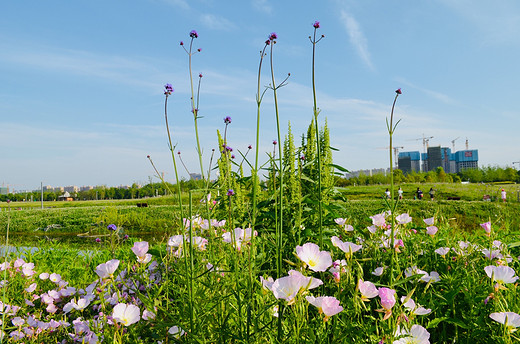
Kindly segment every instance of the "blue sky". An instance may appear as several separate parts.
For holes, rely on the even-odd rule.
[[[168,180],[174,178],[164,127],[164,83],[172,83],[176,91],[169,99],[169,112],[172,134],[190,172],[198,172],[190,99],[187,56],[178,41],[189,42],[189,32],[194,29],[200,33],[193,46],[203,50],[193,57],[193,73],[202,73],[199,128],[205,164],[209,163],[211,149],[217,146],[216,129],[224,130],[223,117],[230,116],[234,119],[228,130],[229,146],[244,151],[249,144],[254,144],[256,116],[255,98],[259,53],[271,31],[279,35],[273,54],[275,75],[279,82],[290,72],[289,84],[278,91],[281,122],[285,133],[289,120],[296,138],[305,131],[312,118],[311,59],[312,47],[307,37],[313,33],[312,23],[319,19],[324,39],[317,45],[316,76],[321,125],[327,119],[331,132],[332,145],[341,150],[334,155],[335,162],[351,170],[388,166],[386,119],[389,115],[396,88],[403,88],[394,115],[401,120],[393,142],[407,150],[423,150],[421,135],[431,136],[430,145],[452,146],[451,140],[460,137],[455,143],[456,150],[464,149],[467,137],[470,149],[479,149],[479,164],[505,166],[520,160],[519,143],[518,63],[520,55],[520,3],[513,0],[494,2],[477,0],[385,1],[283,1],[263,0],[219,1],[215,0],[55,1],[1,1],[0,40],[0,183],[19,189],[36,189],[41,183],[54,186],[146,183],[154,173],[146,158],[149,154]],[[270,151],[276,135],[272,92],[267,92],[262,105],[261,152]],[[264,64],[262,85],[269,84],[269,67]]]

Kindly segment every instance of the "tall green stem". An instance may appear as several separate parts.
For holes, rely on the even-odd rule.
[[[394,125],[393,122],[393,117],[395,105],[398,97],[401,93],[401,89],[398,89],[395,96],[392,107],[390,119],[390,124],[387,118],[387,127],[389,134],[389,149],[390,171],[390,179],[391,183],[390,192],[391,196],[390,197],[391,223],[391,252],[392,252],[390,264],[390,285],[393,285],[394,279],[394,265],[397,261],[397,253],[395,249],[395,213],[397,202],[398,201],[394,201],[394,187],[393,164],[393,134],[397,125],[398,125],[399,121]]]
[[[271,43],[271,52],[270,57],[271,75],[274,98],[274,102],[276,118],[279,157],[278,158],[278,171],[280,183],[279,184],[279,218],[280,220],[276,229],[277,260],[277,278],[281,278],[282,254],[282,244],[283,222],[283,190],[284,186],[283,179],[282,156],[282,151],[279,114],[277,98],[277,88],[274,75],[273,54],[273,46],[275,43],[274,39]]]
[[[318,121],[318,116],[319,112],[317,108],[316,92],[315,81],[315,50],[317,41],[316,40],[316,32],[319,25],[317,27],[315,26],[313,39],[311,41],[313,46],[312,61],[312,79],[313,101],[313,110],[316,132],[317,159],[318,167],[318,224],[319,234],[318,241],[320,248],[323,244],[322,225],[322,182],[321,178],[322,174],[321,162],[320,143]]]

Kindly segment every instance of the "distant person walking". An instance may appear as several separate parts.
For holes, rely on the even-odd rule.
[[[416,192],[417,196],[418,201],[419,200],[422,200],[423,196],[423,192],[421,191],[419,187],[418,187]]]
[[[385,195],[387,199],[390,199],[391,195],[391,194],[388,188],[387,188],[385,192]]]
[[[430,187],[429,193],[431,201],[435,200],[434,199],[435,192],[432,187],[431,189]]]
[[[399,187],[398,192],[398,196],[399,200],[402,200],[403,198],[403,191],[401,187]]]
[[[501,198],[504,203],[506,202],[506,192],[503,188],[501,191]]]

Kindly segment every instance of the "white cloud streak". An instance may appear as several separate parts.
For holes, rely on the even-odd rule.
[[[212,30],[227,31],[231,31],[236,30],[237,26],[227,19],[220,16],[218,16],[211,14],[207,13],[201,15],[201,20],[203,24],[207,27]]]
[[[351,44],[353,45],[359,56],[362,60],[369,68],[371,71],[375,70],[371,58],[368,48],[367,40],[365,36],[362,31],[360,26],[356,19],[344,10],[341,10],[340,18],[349,36]]]
[[[252,3],[253,7],[259,11],[269,14],[271,14],[273,10],[271,5],[269,4],[267,0],[253,0]]]

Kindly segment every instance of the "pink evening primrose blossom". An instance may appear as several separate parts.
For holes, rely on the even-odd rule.
[[[395,304],[396,302],[395,295],[396,291],[392,289],[384,287],[380,287],[378,291],[378,295],[379,295],[382,307],[387,311],[390,311]]]
[[[450,248],[448,247],[441,247],[437,249],[434,252],[440,255],[444,258],[445,257],[448,252],[449,254]]]
[[[484,229],[484,230],[486,234],[486,235],[490,236],[491,230],[491,222],[487,221],[489,222],[486,222],[479,225]]]
[[[341,250],[346,253],[348,257],[362,248],[362,245],[358,245],[350,242],[344,242],[340,240],[337,236],[333,236],[332,238],[331,236],[331,241],[334,246],[339,248]]]
[[[295,246],[296,254],[301,261],[308,265],[310,269],[316,272],[322,272],[327,270],[332,264],[332,259],[330,253],[327,251],[320,251],[319,246],[313,243],[306,243],[302,246]]]
[[[486,266],[484,269],[488,277],[500,284],[515,283],[519,277],[515,275],[515,270],[507,266]]]
[[[434,223],[434,217],[430,217],[432,218],[423,219],[424,223],[429,226],[432,226]]]
[[[399,225],[403,225],[411,222],[412,220],[412,218],[406,213],[404,213],[397,216],[396,215],[396,220],[397,220]]]
[[[262,276],[260,276],[260,279],[263,289],[266,290],[272,291],[272,287],[274,283],[274,281],[272,277],[270,276],[266,279]]]
[[[370,273],[374,275],[377,276],[381,276],[384,270],[384,267],[378,267],[372,272]]]
[[[364,281],[360,279],[358,281],[358,286],[357,286],[361,295],[362,302],[363,301],[369,301],[369,299],[373,298],[379,295],[379,291],[378,290],[372,282],[368,281]]]
[[[239,228],[235,228],[233,231],[224,233],[222,236],[224,242],[232,243],[237,250],[240,251],[243,244],[246,244],[251,241],[253,235],[258,236],[256,231],[253,232],[251,228],[244,228],[246,229]]]
[[[300,291],[301,290],[312,289],[317,287],[323,284],[321,280],[314,278],[305,276],[299,272],[294,270],[289,270],[289,276],[282,277],[274,281],[272,287],[272,291],[274,296],[279,299],[283,299],[287,301],[289,305],[295,302],[295,298]]]
[[[492,313],[488,316],[493,320],[502,324],[507,328],[509,332],[513,332],[517,330],[515,329],[520,326],[520,317],[517,313],[511,312],[495,312],[497,313]]]
[[[100,278],[104,279],[113,277],[114,272],[116,271],[119,265],[120,261],[116,259],[113,259],[105,263],[99,264],[96,268],[96,272]]]
[[[126,326],[132,325],[140,320],[140,311],[138,307],[132,304],[119,303],[113,308],[112,318],[117,322],[122,324]]]
[[[315,297],[311,296],[307,296],[306,299],[309,303],[317,307],[321,315],[322,312],[325,316],[324,321],[326,321],[332,316],[339,313],[339,312],[343,311],[343,307],[340,305],[340,301],[333,297],[329,296]]]
[[[416,305],[415,301],[411,298],[408,298],[408,300],[406,300],[407,296],[402,296],[401,298],[401,302],[405,308],[409,311],[410,311],[410,314],[417,315],[425,315],[431,313],[431,309],[427,309],[419,305]]]
[[[382,227],[386,225],[385,213],[380,213],[382,214],[377,214],[370,217],[372,220],[373,225],[377,227]]]
[[[433,237],[437,232],[438,230],[439,229],[435,226],[430,226],[426,228],[426,234],[427,234]]]
[[[152,257],[151,254],[147,253],[149,249],[149,243],[145,241],[140,241],[142,242],[135,242],[132,248],[131,249],[137,257],[137,261],[140,263],[146,264],[146,263],[150,262]]]
[[[346,223],[347,219],[343,218],[337,218],[334,220],[339,226],[343,226],[347,224]]]
[[[49,280],[55,283],[59,283],[61,281],[61,277],[60,275],[56,273],[53,273],[49,275]]]
[[[169,328],[168,333],[174,337],[174,338],[179,339],[185,334],[185,331],[181,328],[177,326],[171,326],[173,327]]]
[[[423,327],[419,325],[415,324],[411,326],[410,330],[407,330],[398,326],[395,335],[398,339],[392,342],[394,344],[429,344],[430,342],[429,340],[430,336],[429,332]]]

